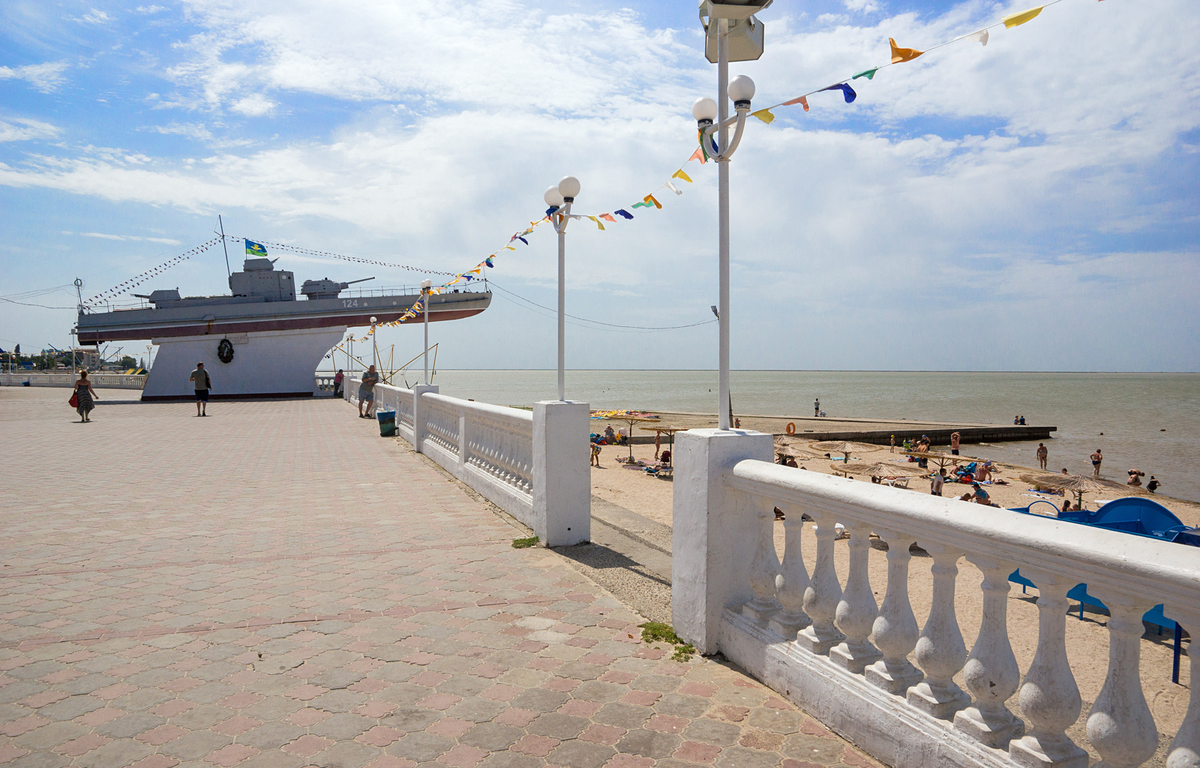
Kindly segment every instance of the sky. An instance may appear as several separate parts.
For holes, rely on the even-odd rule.
[[[663,206],[600,230],[583,218],[567,228],[567,285],[567,367],[713,369],[717,359],[717,197],[715,164],[686,163],[680,196],[660,187],[697,147],[692,101],[716,94],[716,69],[703,56],[703,31],[692,2],[528,1],[151,0],[145,4],[66,0],[5,0],[0,15],[0,348],[70,345],[78,277],[86,299],[211,239],[220,214],[228,234],[443,272],[469,270],[544,213],[543,190],[568,173],[582,182],[575,211],[596,214],[629,207],[653,190]],[[1061,0],[1023,26],[992,29],[987,46],[964,40],[852,82],[859,98],[847,105],[837,92],[810,96],[811,111],[781,107],[771,125],[750,118],[731,167],[732,366],[741,369],[1196,371],[1200,351],[1200,5],[1191,0]],[[756,81],[755,109],[778,103],[890,61],[889,41],[923,50],[992,24],[1031,1],[778,0],[760,15],[767,41],[762,59],[730,66]],[[554,368],[556,329],[555,307],[557,242],[545,225],[495,260],[493,306],[476,318],[432,325],[441,367],[455,368]],[[224,254],[217,246],[138,287],[200,295],[227,292]],[[415,285],[420,274],[274,251],[297,278],[374,279],[372,287]],[[381,329],[379,342],[405,359],[421,352],[420,328]]]

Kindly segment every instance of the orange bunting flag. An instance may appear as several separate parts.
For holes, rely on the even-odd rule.
[[[906,48],[898,47],[894,39],[889,38],[891,50],[891,63],[895,64],[910,61],[922,55],[923,51],[911,48]]]
[[[797,104],[801,104],[805,112],[808,112],[810,108],[806,96],[803,96],[784,102],[782,106],[789,106]]]
[[[706,161],[706,158],[704,154],[702,149],[698,147],[689,159],[688,162],[695,160],[699,160],[703,165]]]
[[[616,223],[615,219],[612,215],[608,213],[604,213],[599,216],[599,218],[609,221],[611,223]]]
[[[662,209],[662,206],[652,195],[648,195],[644,198],[644,202],[648,203],[652,203],[657,209]]]
[[[1041,6],[1004,17],[1002,20],[1006,28],[1012,28],[1023,24],[1031,20],[1040,14],[1045,6]]]

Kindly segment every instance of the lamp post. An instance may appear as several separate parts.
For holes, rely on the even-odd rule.
[[[421,282],[421,290],[424,313],[424,373],[423,384],[429,385],[429,365],[428,361],[429,339],[429,308],[430,290],[432,286],[432,281],[428,279]]]
[[[372,348],[372,363],[378,371],[377,348],[375,334],[377,319],[374,315],[370,318],[371,330],[371,335],[370,333]]]
[[[744,75],[728,80],[728,64],[730,60],[730,32],[734,29],[737,48],[735,60],[757,59],[762,53],[763,25],[751,14],[768,6],[772,0],[748,0],[748,2],[721,4],[707,2],[702,4],[701,17],[706,29],[706,54],[715,45],[718,70],[718,101],[708,97],[699,98],[694,102],[692,110],[701,134],[700,139],[707,153],[711,148],[710,141],[715,132],[717,139],[714,159],[718,164],[719,190],[718,226],[719,230],[719,290],[717,311],[719,330],[719,410],[718,429],[729,430],[731,420],[729,383],[730,376],[729,161],[740,142],[755,90],[754,82]],[[727,97],[734,102],[735,117],[729,118]],[[728,128],[735,124],[734,136],[729,139]]]
[[[580,182],[574,176],[564,176],[557,185],[547,189],[544,194],[544,200],[550,209],[548,212],[558,237],[558,368],[557,372],[558,400],[565,401],[565,231],[568,223],[571,206],[581,187]]]

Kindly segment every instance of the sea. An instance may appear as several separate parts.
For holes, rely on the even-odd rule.
[[[1028,424],[1058,427],[1048,445],[1050,470],[1091,474],[1090,454],[1099,447],[1104,455],[1103,476],[1124,482],[1131,467],[1158,478],[1164,495],[1200,502],[1200,373],[903,372],[844,371],[732,371],[730,380],[734,414],[812,416],[815,397],[828,417],[1012,424],[1015,416],[1024,416]],[[716,371],[664,370],[569,370],[566,374],[567,399],[587,401],[593,409],[630,409],[716,413]],[[505,405],[525,406],[557,396],[556,370],[438,370],[434,380],[443,394]],[[1036,441],[971,445],[970,454],[1036,467]]]

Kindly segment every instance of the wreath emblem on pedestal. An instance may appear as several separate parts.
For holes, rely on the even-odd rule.
[[[225,338],[220,341],[217,351],[217,355],[220,361],[227,364],[231,362],[234,356],[234,349],[233,345],[229,339]]]

